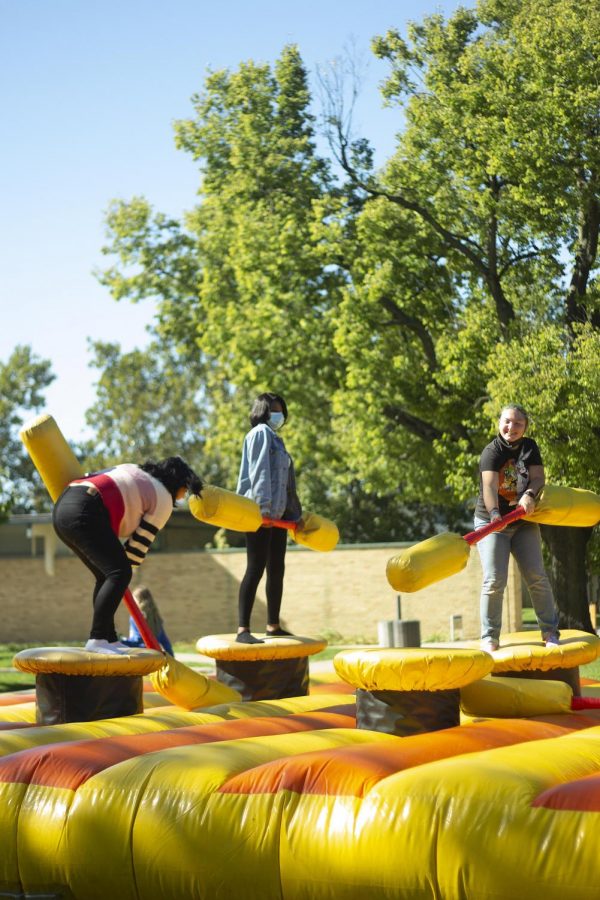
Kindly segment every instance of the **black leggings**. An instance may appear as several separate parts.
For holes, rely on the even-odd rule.
[[[132,576],[132,568],[122,544],[112,529],[108,512],[98,493],[90,493],[84,485],[68,487],[59,498],[53,509],[53,523],[58,536],[82,561],[93,574],[96,580],[93,596],[93,617],[90,638],[105,639],[112,642],[117,640],[114,618],[117,609]]]
[[[247,559],[247,568],[239,589],[239,627],[248,628],[258,586],[266,567],[267,576],[266,585],[268,625],[278,625],[282,598],[287,542],[287,530],[262,526],[255,532],[246,533]]]

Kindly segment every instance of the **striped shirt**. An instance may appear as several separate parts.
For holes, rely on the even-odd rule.
[[[171,495],[162,483],[134,464],[121,464],[109,469],[74,480],[70,484],[83,484],[95,487],[108,511],[113,530],[118,537],[125,540],[125,551],[132,565],[137,566],[141,564],[157,534],[166,524],[173,510],[173,500]]]

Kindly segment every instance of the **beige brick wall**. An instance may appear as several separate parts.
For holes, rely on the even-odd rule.
[[[377,641],[377,622],[397,618],[396,594],[385,580],[386,561],[398,552],[399,545],[379,546],[343,546],[326,555],[293,546],[287,553],[282,622],[297,633],[312,635],[337,633],[350,640]],[[43,558],[4,558],[0,560],[0,641],[52,643],[85,640],[90,626],[92,581],[90,574],[75,557],[57,557],[54,577],[46,574]],[[245,550],[150,554],[131,586],[142,581],[152,589],[172,640],[194,641],[203,634],[233,632],[237,623],[237,597],[239,583],[245,568]],[[463,615],[463,639],[477,638],[479,631],[479,594],[481,575],[478,553],[473,551],[465,571],[417,593],[401,596],[402,619],[420,620],[422,639],[449,639],[451,614]],[[521,627],[521,597],[519,579],[512,567],[505,601],[504,628],[508,631]],[[253,629],[259,633],[265,628],[266,612],[264,581],[260,585],[252,620]],[[118,615],[118,629],[127,632],[127,614],[122,605]]]

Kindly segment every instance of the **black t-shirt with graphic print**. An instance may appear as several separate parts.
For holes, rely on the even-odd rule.
[[[529,466],[543,466],[541,455],[538,446],[534,440],[526,437],[511,445],[506,441],[499,435],[484,448],[480,458],[479,471],[499,472],[498,502],[500,514],[505,515],[513,509],[529,484]],[[483,501],[482,479],[480,473],[480,489],[475,511],[476,517],[489,521],[489,514]]]

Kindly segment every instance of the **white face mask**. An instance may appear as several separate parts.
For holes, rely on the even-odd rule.
[[[284,423],[285,419],[283,412],[277,412],[271,411],[268,422],[269,426],[276,432]]]

